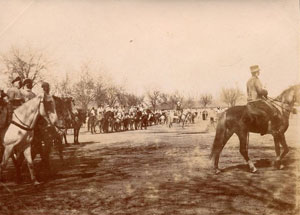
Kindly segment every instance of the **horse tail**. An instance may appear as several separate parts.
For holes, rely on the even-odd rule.
[[[210,158],[211,160],[218,152],[219,154],[223,147],[223,142],[226,132],[226,124],[225,126],[226,120],[226,112],[222,113],[219,119],[216,130],[216,133],[213,144],[211,151]]]

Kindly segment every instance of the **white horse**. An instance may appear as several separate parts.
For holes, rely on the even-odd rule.
[[[17,155],[23,153],[28,165],[29,171],[30,171],[31,179],[35,184],[40,184],[36,179],[33,167],[33,163],[31,153],[31,143],[34,134],[33,130],[39,116],[43,117],[47,122],[49,126],[55,126],[58,119],[54,100],[52,96],[48,96],[46,100],[43,96],[38,96],[28,101],[16,109],[13,113],[12,117],[11,122],[8,127],[1,130],[1,140],[4,151],[0,168],[0,180],[4,179],[3,178],[3,171],[6,167],[9,159],[14,151]]]

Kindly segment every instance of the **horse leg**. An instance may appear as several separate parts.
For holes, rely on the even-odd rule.
[[[286,142],[285,135],[283,134],[282,133],[281,138],[280,144],[282,145],[283,149],[283,151],[281,155],[280,156],[280,160],[282,160],[286,155],[289,151],[289,148]]]
[[[63,134],[63,137],[65,141],[65,144],[68,145],[66,134],[67,134],[67,128]]]
[[[284,158],[289,151],[289,149],[286,143],[285,135],[283,134],[279,134],[278,136],[274,136],[274,140],[275,146],[276,156],[275,167],[278,169],[283,169],[284,167],[285,166],[281,164],[282,159]],[[280,155],[280,144],[283,148],[283,151]]]
[[[216,174],[220,173],[221,171],[218,166],[219,162],[220,155],[224,147],[228,141],[232,136],[234,132],[230,130],[225,130],[224,133],[217,131],[216,136],[214,142],[213,150],[214,150],[213,160],[214,164],[214,169]]]
[[[16,170],[17,182],[19,184],[21,183],[22,179],[21,173],[21,169],[23,162],[25,158],[23,154],[24,153],[15,154],[17,153],[12,153],[12,156],[11,157],[14,164]]]
[[[63,148],[62,141],[62,137],[58,136],[57,136],[54,141],[55,147],[59,153],[60,161],[61,161],[65,160],[63,158]]]
[[[41,158],[41,160],[43,164],[46,169],[50,169],[50,162],[49,164],[50,160],[50,156],[51,148],[53,143],[52,141],[54,140],[50,139],[52,140],[48,140],[44,142],[44,146],[42,146],[42,149],[40,154]]]
[[[78,140],[79,130],[81,128],[74,127],[74,144],[79,144]]]
[[[249,137],[249,133],[245,131],[242,131],[237,134],[239,138],[240,144],[240,152],[242,156],[243,156],[245,160],[248,164],[250,169],[250,172],[254,173],[258,171],[257,170],[255,166],[251,160],[250,159],[248,155],[248,151]]]
[[[2,160],[0,167],[0,181],[3,181],[4,177],[3,179],[3,172],[7,165],[9,159],[12,153],[13,149],[13,145],[9,145],[5,147],[3,155]]]
[[[30,145],[24,150],[23,154],[24,152],[24,156],[27,162],[27,164],[31,177],[31,179],[34,183],[34,185],[38,185],[39,183],[36,178],[33,166],[33,163],[31,153],[31,147]]]

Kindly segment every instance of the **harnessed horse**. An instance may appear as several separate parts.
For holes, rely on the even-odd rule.
[[[1,139],[2,145],[4,149],[2,160],[0,167],[0,179],[3,180],[3,172],[7,165],[8,161],[14,151],[18,154],[23,153],[26,160],[31,177],[31,180],[36,184],[40,183],[36,179],[33,167],[33,164],[31,152],[31,142],[33,138],[34,132],[34,128],[39,117],[43,117],[46,121],[48,126],[57,129],[58,124],[58,117],[56,111],[55,103],[53,97],[47,97],[47,98],[39,96],[28,101],[13,111],[11,122],[8,127],[1,130]]]
[[[33,161],[37,154],[41,154],[40,155],[42,162],[49,171],[50,167],[49,162],[49,157],[51,150],[52,146],[56,147],[59,153],[60,159],[63,160],[63,156],[62,149],[63,151],[62,140],[62,135],[65,135],[67,127],[72,119],[72,100],[69,98],[62,98],[54,96],[53,97],[60,126],[54,126],[59,129],[59,133],[52,127],[47,127],[47,121],[43,118],[38,118],[37,122],[34,128],[34,135],[33,139],[31,143],[32,155]],[[16,169],[17,175],[17,181],[21,183],[21,167],[24,160],[24,154],[19,154],[21,155],[14,157],[13,155],[12,158]]]
[[[238,136],[240,143],[240,152],[243,157],[248,164],[251,172],[256,172],[257,170],[253,163],[248,156],[249,132],[258,133],[262,133],[262,126],[258,123],[262,123],[263,119],[259,120],[255,123],[251,123],[247,120],[249,113],[246,106],[236,106],[230,108],[222,113],[218,121],[215,138],[213,144],[211,151],[210,158],[212,158],[215,171],[218,175],[221,171],[218,167],[219,159],[221,153],[225,145],[234,133]],[[269,99],[269,103],[270,102],[277,108],[279,116],[278,124],[275,130],[271,132],[274,140],[276,156],[275,166],[279,169],[283,168],[283,165],[280,164],[282,160],[289,151],[284,134],[288,128],[289,124],[289,118],[290,114],[294,109],[293,107],[295,102],[300,102],[300,83],[299,85],[295,85],[285,90],[275,99]],[[283,148],[283,152],[280,154],[280,144]],[[264,117],[272,118],[266,113]]]

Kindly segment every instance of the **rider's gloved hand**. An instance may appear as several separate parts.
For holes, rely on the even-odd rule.
[[[261,90],[261,95],[267,98],[268,94],[268,91],[264,89]]]

